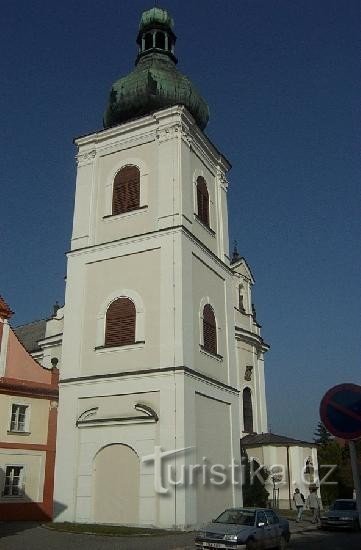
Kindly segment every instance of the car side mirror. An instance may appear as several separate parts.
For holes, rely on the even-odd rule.
[[[257,527],[264,527],[265,525],[265,523],[263,522],[258,522],[257,525]]]

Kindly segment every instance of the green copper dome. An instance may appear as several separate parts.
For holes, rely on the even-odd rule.
[[[209,115],[208,106],[188,78],[177,70],[176,66],[177,60],[174,54],[174,46],[176,38],[173,32],[173,21],[167,11],[156,7],[142,13],[137,40],[139,50],[135,69],[128,75],[120,79],[113,84],[110,94],[109,101],[104,117],[104,127],[106,128],[120,124],[128,120],[146,115],[157,110],[180,104],[185,106],[192,115],[200,128],[204,129],[208,123]]]
[[[172,28],[174,27],[174,22],[172,18],[166,10],[156,7],[146,11],[142,14],[139,27],[140,31],[143,31],[155,25],[160,25]]]

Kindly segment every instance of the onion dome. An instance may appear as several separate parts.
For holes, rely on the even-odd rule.
[[[177,105],[184,105],[193,116],[197,124],[202,130],[206,127],[209,117],[209,110],[207,104],[200,95],[188,77],[179,72],[176,67],[177,59],[174,53],[174,48],[176,37],[173,31],[174,23],[168,11],[155,7],[142,13],[137,40],[139,50],[134,69],[130,74],[117,80],[112,87],[107,108],[104,117],[104,127],[108,128],[161,109]]]

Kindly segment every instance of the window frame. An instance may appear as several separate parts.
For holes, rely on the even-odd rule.
[[[105,223],[113,223],[118,220],[122,220],[129,217],[140,216],[146,212],[148,208],[149,167],[142,159],[136,156],[129,156],[120,162],[114,167],[110,169],[105,180],[104,197],[104,207],[102,219]],[[118,172],[123,168],[130,165],[132,165],[138,168],[140,175],[140,204],[138,209],[125,212],[121,214],[113,214],[113,194],[114,180]]]
[[[30,435],[30,424],[31,408],[31,404],[24,402],[16,400],[17,401],[11,401],[9,405],[9,413],[8,434],[19,434]],[[25,407],[24,429],[18,429],[19,424],[19,420],[18,415],[16,421],[18,426],[12,427],[13,407]]]
[[[111,216],[117,216],[131,213],[140,209],[141,207],[141,174],[140,167],[132,162],[125,164],[115,173],[112,184],[111,209]],[[117,177],[121,178],[121,173],[130,168],[136,169],[137,173],[137,177],[132,180],[130,179],[117,183]],[[126,187],[124,192],[126,199],[126,207],[122,209],[117,209],[115,206],[116,203],[121,204],[121,194],[118,190],[119,195],[117,200],[116,193],[116,186],[117,184],[121,190],[122,185]],[[132,202],[130,198],[132,193],[136,195],[137,203],[135,206],[129,206]],[[135,190],[130,191],[131,186],[137,186]]]
[[[138,343],[136,337],[137,335],[137,310],[136,303],[130,297],[126,296],[121,296],[111,301],[105,313],[104,339],[103,344],[104,348],[125,347],[133,346]],[[127,301],[131,303],[134,309],[134,326],[131,328],[134,332],[134,336],[132,341],[128,341],[121,343],[120,342],[116,343],[107,343],[108,312],[110,308],[117,302],[122,300]],[[123,317],[126,318],[126,316]]]
[[[246,433],[254,433],[254,413],[253,400],[252,391],[250,387],[249,386],[245,386],[242,391],[242,412],[243,428],[243,432]],[[252,425],[252,429],[251,431],[247,429],[246,430],[246,426],[245,417],[246,419],[245,410],[245,401],[244,397],[246,390],[249,394],[249,400],[251,415]],[[247,427],[249,427],[248,422],[247,423]]]
[[[5,470],[4,481],[1,493],[2,498],[7,499],[23,499],[25,494],[25,478],[26,468],[24,464],[5,464],[4,468]],[[10,468],[14,469],[16,468],[20,468],[20,475],[18,476],[19,480],[17,487],[20,489],[18,494],[11,493],[7,494],[5,492],[7,477],[8,479],[7,470]],[[12,492],[14,485],[13,483],[9,484]]]
[[[203,175],[198,175],[195,181],[195,214],[198,221],[206,228],[212,231],[210,221],[210,197],[207,182]],[[206,194],[202,191],[200,187],[203,182],[205,188]],[[206,201],[206,209],[205,206],[205,199]]]
[[[112,351],[123,351],[130,349],[138,348],[145,344],[146,334],[145,335],[146,313],[144,303],[140,294],[134,290],[129,288],[123,288],[114,291],[106,297],[100,305],[96,320],[96,333],[94,351],[101,353]],[[131,346],[111,347],[104,347],[106,320],[106,314],[111,303],[117,299],[123,297],[132,300],[136,308],[136,344]]]
[[[217,322],[215,313],[214,309],[210,303],[203,304],[202,315],[202,329],[203,339],[202,337],[203,345],[203,350],[211,355],[218,356],[219,344],[218,346]],[[205,329],[208,325],[208,330],[211,329],[213,330],[214,342],[214,348],[208,347],[208,341],[206,345],[205,337],[206,331]],[[214,325],[209,322],[209,321],[205,319],[205,309],[209,309],[213,315]]]

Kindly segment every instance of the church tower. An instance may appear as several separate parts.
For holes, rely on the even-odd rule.
[[[78,162],[72,240],[68,258],[61,368],[55,499],[55,521],[101,522],[179,527],[196,525],[213,518],[226,507],[242,504],[241,484],[230,482],[229,464],[240,461],[240,437],[243,431],[266,431],[267,421],[264,391],[263,354],[267,347],[262,340],[251,304],[252,274],[242,257],[228,258],[227,173],[231,165],[203,132],[209,118],[208,107],[189,79],[176,69],[174,22],[165,10],[156,7],[142,14],[137,41],[139,50],[134,71],[113,84],[101,131],[76,139]],[[160,470],[154,456],[166,453]],[[249,393],[245,409],[241,397],[246,388]],[[221,484],[222,466],[228,479]]]

